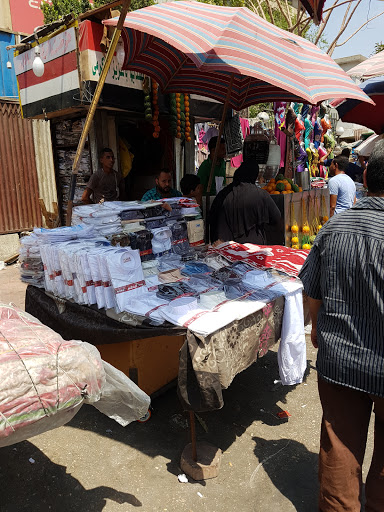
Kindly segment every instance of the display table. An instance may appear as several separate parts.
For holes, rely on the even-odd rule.
[[[127,375],[147,394],[152,395],[177,378],[179,365],[179,351],[184,342],[186,330],[170,325],[166,327],[156,327],[141,325],[134,327],[108,317],[103,310],[86,306],[82,306],[66,300],[53,298],[47,295],[44,290],[29,285],[26,291],[25,310],[43,323],[57,332],[65,339],[75,339],[89,342],[97,347],[103,359],[122,371]]]
[[[259,358],[266,354],[269,348],[279,340],[281,335],[285,298],[281,297],[268,304],[262,309],[240,320],[233,322],[222,329],[206,337],[196,335],[185,329],[172,326],[153,327],[145,325],[133,327],[108,317],[103,310],[79,305],[66,300],[49,297],[44,290],[29,285],[26,292],[26,311],[57,332],[65,339],[79,339],[93,344],[98,348],[103,358],[125,373],[148,394],[153,394],[178,377],[178,393],[184,408],[199,411],[220,409],[223,405],[222,389],[228,387],[236,375],[248,367]]]

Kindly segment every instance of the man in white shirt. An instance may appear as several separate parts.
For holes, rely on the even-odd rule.
[[[354,181],[344,172],[348,169],[349,162],[347,157],[340,155],[333,159],[329,171],[330,175],[333,176],[328,182],[328,186],[330,194],[330,217],[352,207],[356,201],[356,189]]]

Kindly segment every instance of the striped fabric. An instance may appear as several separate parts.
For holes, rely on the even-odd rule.
[[[379,76],[384,76],[384,51],[374,55],[368,59],[347,71],[347,75],[355,77],[362,79],[360,80],[365,80]]]
[[[276,101],[304,101],[311,104],[315,104],[325,99],[343,97],[355,98],[364,101],[370,101],[333,60],[312,43],[296,35],[287,32],[267,22],[246,8],[224,7],[197,2],[179,1],[160,4],[131,12],[127,16],[124,24],[127,29],[127,42],[125,67],[148,75],[157,81],[164,93],[183,92],[199,94],[224,102],[232,73],[234,78],[230,102],[231,107],[238,110],[259,102]],[[103,22],[108,25],[117,25],[118,17]]]
[[[323,303],[318,314],[317,332],[319,347],[317,362],[317,368],[321,377],[330,382],[346,386],[353,389],[384,397],[384,198],[368,197],[358,201],[354,207],[334,217],[322,228],[300,273],[305,292],[314,299],[321,299]]]
[[[301,4],[306,10],[312,18],[314,23],[317,25],[321,22],[323,10],[325,2],[325,0],[301,0]]]

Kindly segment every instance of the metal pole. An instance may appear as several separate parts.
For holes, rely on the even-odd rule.
[[[192,458],[196,463],[197,459],[197,452],[196,439],[195,418],[194,411],[189,411],[189,418],[191,433],[192,454]]]
[[[72,216],[73,200],[75,192],[78,169],[81,156],[91,125],[104,84],[118,43],[126,16],[132,0],[124,0],[119,19],[115,29],[113,35],[106,57],[106,60],[96,87],[94,95],[86,118],[84,127],[78,145],[72,168],[72,173],[70,187],[69,198],[67,206],[67,212],[66,225],[70,227]]]
[[[234,79],[234,74],[232,73],[227,91],[226,98],[224,103],[221,122],[219,128],[219,132],[215,149],[212,161],[211,169],[208,183],[207,187],[206,204],[206,243],[209,243],[209,221],[210,199],[210,193],[214,176],[214,172],[217,160],[218,153],[224,128],[230,97],[232,92],[232,88]]]

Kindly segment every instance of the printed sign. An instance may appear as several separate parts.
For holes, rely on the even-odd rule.
[[[43,25],[43,13],[40,8],[41,0],[9,0],[13,31],[29,34],[32,34],[35,28]]]

